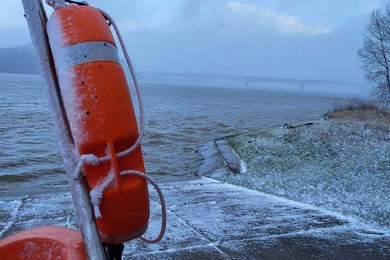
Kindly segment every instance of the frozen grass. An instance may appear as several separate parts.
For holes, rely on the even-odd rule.
[[[349,101],[349,102],[337,105],[332,109],[325,114],[325,117],[331,119],[339,121],[357,121],[364,122],[365,126],[367,127],[376,129],[386,133],[388,130],[390,123],[390,113],[389,109],[381,108],[377,106],[374,102],[356,99]]]
[[[247,168],[245,173],[228,176],[224,180],[231,183],[255,189],[272,194],[307,203],[355,217],[375,227],[390,228],[390,142],[389,125],[387,119],[380,123],[383,118],[379,115],[374,118],[362,120],[347,119],[339,114],[336,120],[325,120],[317,124],[285,129],[281,128],[274,128],[261,131],[256,133],[240,135],[229,139],[231,145],[244,162]]]
[[[380,111],[380,110],[376,104],[372,101],[364,100],[356,98],[352,99],[347,102],[339,103],[341,104],[337,104],[326,114],[329,115],[339,112],[352,111],[360,111],[362,112],[374,110],[372,111]]]

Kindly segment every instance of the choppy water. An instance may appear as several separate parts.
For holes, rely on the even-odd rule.
[[[202,162],[202,157],[195,152],[201,145],[212,139],[232,134],[251,131],[259,128],[308,119],[318,118],[336,103],[337,98],[298,92],[276,92],[257,89],[245,89],[225,87],[177,86],[173,85],[141,84],[146,116],[146,130],[143,146],[145,161],[148,172],[153,174],[187,176],[196,174]],[[52,120],[47,103],[44,86],[40,77],[31,75],[0,74],[0,195],[9,192],[20,194],[57,185],[66,183]]]

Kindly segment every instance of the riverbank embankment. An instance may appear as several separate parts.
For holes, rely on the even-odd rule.
[[[325,119],[301,123],[293,125],[285,125],[264,129],[254,132],[227,137],[223,139],[230,144],[235,154],[241,159],[241,170],[239,174],[210,174],[213,178],[270,194],[313,205],[356,218],[365,223],[380,228],[390,229],[390,207],[388,200],[390,193],[390,132],[389,115],[384,111],[375,110],[355,111],[333,111],[327,114]],[[212,169],[209,158],[204,166],[209,162],[208,170]],[[226,160],[224,165],[229,165]]]

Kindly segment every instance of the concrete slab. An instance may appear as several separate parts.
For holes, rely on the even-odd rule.
[[[236,174],[240,173],[241,168],[241,164],[239,159],[231,147],[227,139],[220,139],[215,141],[217,147],[220,152],[222,157],[231,171],[232,173]]]
[[[214,178],[226,176],[232,174],[226,162],[222,156],[221,152],[215,142],[216,141],[210,141],[205,144],[199,149],[199,154],[204,157],[204,162],[201,166],[199,170],[199,175],[201,176],[216,177]]]
[[[168,224],[165,238],[159,244],[146,244],[138,240],[127,242],[125,248],[124,259],[313,259],[390,259],[390,234],[383,231],[371,229],[348,218],[310,206],[209,179],[200,178],[192,180],[161,182],[161,186],[168,208]],[[0,199],[0,234],[2,238],[22,230],[40,225],[57,225],[71,227],[77,226],[70,195],[66,191],[41,195],[32,195],[20,198]],[[154,237],[159,233],[160,210],[155,193],[151,190],[151,209],[152,215],[149,229],[146,234],[147,237]]]

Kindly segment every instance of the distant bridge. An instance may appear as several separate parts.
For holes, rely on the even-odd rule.
[[[277,77],[262,77],[250,76],[232,75],[210,74],[201,74],[179,73],[172,73],[150,72],[139,72],[141,80],[149,81],[168,82],[175,82],[189,81],[198,82],[205,79],[228,80],[242,82],[247,88],[252,83],[259,82],[270,83],[274,83],[289,84],[294,86],[298,86],[303,91],[305,86],[310,86],[327,85],[331,84],[336,85],[347,85],[354,86],[364,84],[360,82],[336,81],[320,80],[304,79],[300,79]]]

